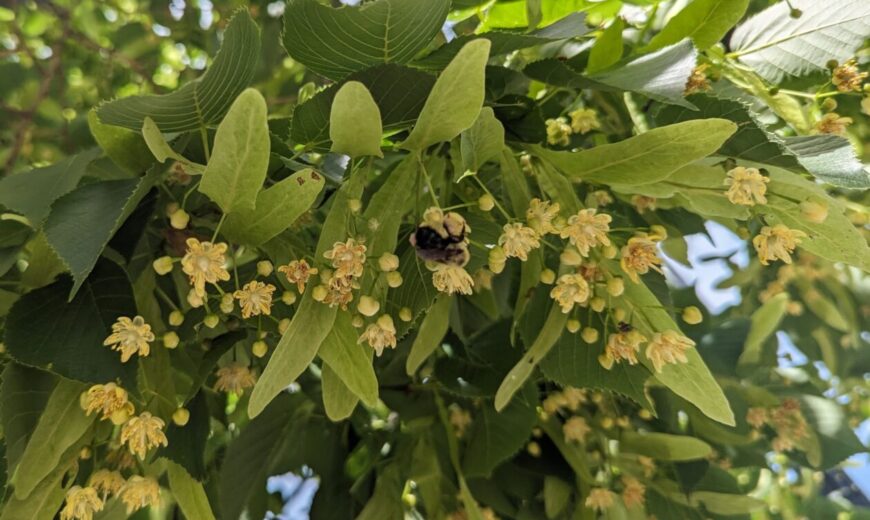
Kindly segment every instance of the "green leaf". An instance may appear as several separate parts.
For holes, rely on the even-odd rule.
[[[599,35],[591,49],[586,70],[587,74],[592,74],[606,69],[615,64],[622,58],[623,52],[623,33],[625,24],[623,18],[617,18]]]
[[[273,238],[289,227],[302,215],[311,208],[324,186],[324,178],[312,169],[304,169],[262,191],[257,195],[255,210],[240,209],[228,215],[221,229],[223,234],[232,242],[258,246]]]
[[[319,3],[315,0],[291,0],[285,9],[283,43],[291,57],[313,71],[333,80],[339,80],[351,73],[384,63],[406,63],[415,57],[417,53],[427,46],[437,34],[446,18],[450,0],[433,0],[421,3],[416,0],[378,0],[359,7],[346,7],[334,9]]]
[[[206,520],[213,520],[215,517],[208,502],[208,498],[202,484],[190,476],[185,469],[177,464],[171,462],[167,464],[167,471],[170,489],[177,502],[182,513],[188,518],[192,518]]]
[[[799,396],[802,411],[812,429],[816,434],[821,447],[821,460],[817,467],[821,469],[831,468],[856,453],[866,452],[866,448],[862,444],[849,425],[849,420],[842,406],[826,398],[809,395]]]
[[[710,445],[695,437],[652,432],[648,433],[641,433],[626,431],[620,437],[620,448],[622,452],[633,453],[648,456],[658,460],[669,461],[682,461],[703,459],[713,452]]]
[[[30,439],[11,480],[15,488],[15,496],[19,499],[25,499],[34,491],[42,480],[47,477],[60,464],[62,455],[82,437],[96,419],[94,415],[86,416],[80,405],[80,395],[88,388],[85,384],[64,379],[61,379],[53,391]]]
[[[109,260],[101,260],[72,302],[66,302],[73,281],[66,275],[54,283],[26,294],[14,304],[7,318],[4,340],[10,357],[23,364],[48,370],[65,377],[90,383],[102,384],[119,379],[128,390],[136,389],[136,372],[138,361],[134,358],[122,365],[119,354],[102,344],[111,331],[111,325],[120,316],[136,316],[136,310],[132,289],[124,271]]]
[[[140,131],[146,116],[151,117],[163,132],[171,133],[194,130],[216,123],[221,120],[235,99],[252,80],[258,64],[260,53],[260,40],[259,29],[246,9],[241,9],[231,19],[224,34],[223,44],[206,73],[201,77],[166,95],[147,95],[126,97],[105,103],[97,109],[97,114],[103,123]]]
[[[69,299],[72,300],[93,269],[97,261],[110,240],[153,186],[162,171],[156,166],[146,176],[136,179],[107,181],[85,184],[57,200],[53,205],[44,227],[45,236],[51,246],[72,274],[75,282],[70,290]]]
[[[173,149],[165,139],[158,126],[151,118],[146,116],[144,119],[141,133],[149,151],[160,164],[164,163],[169,159],[183,163],[191,173],[199,174],[203,172],[204,166],[191,162]],[[127,131],[119,127],[114,127],[121,131]]]
[[[465,45],[437,79],[411,133],[401,145],[405,149],[420,151],[433,144],[444,141],[450,141],[472,125],[479,114],[484,98],[484,75],[490,44],[485,38],[469,42]]]
[[[58,379],[51,374],[15,363],[10,361],[3,370],[0,386],[0,423],[2,427],[5,445],[6,470],[8,475],[12,475],[36,426],[54,387]]]
[[[333,152],[345,154],[353,158],[364,156],[384,157],[380,147],[383,131],[380,111],[372,96],[362,83],[355,81],[348,81],[339,88],[335,95],[330,113],[329,132]]]
[[[55,467],[47,477],[43,479],[27,497],[22,499],[13,494],[8,498],[0,515],[0,520],[50,520],[54,519],[63,502],[67,490],[63,483],[64,477],[70,468],[70,464]]]
[[[799,163],[818,179],[834,186],[856,189],[865,189],[870,188],[870,173],[857,156],[855,148],[849,140],[843,137],[835,135],[815,135],[811,136],[800,136],[785,138],[785,145],[790,152],[796,155]]]
[[[449,320],[452,298],[446,295],[437,296],[434,304],[429,309],[412,344],[409,354],[406,360],[406,373],[411,377],[423,363],[437,348],[441,343],[449,327]]]
[[[701,504],[711,513],[718,515],[735,515],[746,514],[766,508],[766,503],[762,500],[750,496],[726,493],[722,493],[709,491],[693,491],[689,498],[691,503],[696,507]]]
[[[357,343],[358,336],[348,313],[339,313],[330,332],[323,341],[318,352],[323,361],[341,380],[353,394],[360,398],[367,406],[374,407],[378,401],[378,382],[372,364],[372,352],[368,347]]]
[[[38,227],[49,214],[52,203],[65,194],[73,190],[85,173],[87,165],[100,154],[100,149],[93,149],[68,158],[49,166],[6,176],[0,180],[0,204],[11,210],[19,213],[28,218],[34,227]]]
[[[663,180],[680,168],[715,152],[738,129],[734,123],[721,119],[709,119],[697,121],[689,121],[657,128],[617,143],[601,145],[594,148],[577,152],[558,152],[536,147],[531,147],[535,154],[550,163],[574,181],[585,181],[597,183],[626,185],[630,186],[648,184]]]
[[[528,384],[522,390],[500,413],[487,404],[475,413],[463,461],[463,471],[466,476],[488,478],[499,464],[519,451],[525,444],[537,420],[536,407],[538,403],[536,385]]]
[[[403,217],[411,208],[414,202],[414,197],[410,196],[414,191],[419,178],[420,161],[415,155],[408,155],[389,173],[389,177],[372,197],[365,210],[363,216],[366,222],[378,224],[375,230],[371,232],[366,244],[367,248],[366,255],[372,258],[379,258],[383,253],[392,252],[396,248],[398,231]]]
[[[321,371],[321,377],[322,395],[325,411],[328,418],[335,422],[343,421],[348,418],[359,403],[360,399],[342,380],[328,364],[324,364]]]
[[[775,84],[788,75],[799,76],[824,69],[829,60],[844,61],[852,56],[870,34],[870,4],[862,0],[831,0],[825,3],[812,0],[793,0],[789,2],[779,2],[750,18],[735,30],[730,41],[732,54],[751,67],[763,77]],[[799,10],[802,16],[794,18],[789,15],[792,8]]]
[[[749,331],[745,341],[744,348],[738,362],[738,367],[747,367],[756,366],[762,362],[762,347],[766,340],[776,332],[782,319],[785,315],[789,301],[789,296],[786,292],[775,296],[767,301],[752,313]]]
[[[504,147],[504,128],[495,116],[491,107],[483,107],[473,125],[461,133],[461,139],[460,143],[463,165],[466,171],[477,172],[484,163],[498,157]]]
[[[267,119],[267,109],[265,100],[258,90],[250,88],[243,91],[233,103],[225,117],[218,126],[214,141],[213,152],[204,172],[198,189],[218,204],[225,213],[230,213],[236,210],[254,210],[258,194],[266,177],[269,163],[270,141]]]
[[[511,204],[511,207],[515,215],[524,215],[529,206],[531,198],[531,193],[525,175],[522,171],[510,148],[505,147],[502,151],[500,158],[500,162],[501,180]]]
[[[555,519],[566,507],[570,501],[573,487],[558,477],[548,475],[544,477],[543,491],[545,508],[545,512],[548,519]]]
[[[99,119],[95,110],[91,109],[88,113],[88,124],[92,135],[99,146],[114,163],[132,173],[139,173],[144,171],[154,163],[153,158],[149,149],[142,136],[128,129],[104,124]]]
[[[499,411],[503,410],[511,400],[516,392],[523,386],[531,375],[534,369],[547,355],[550,350],[556,343],[563,332],[569,315],[562,313],[558,305],[552,305],[546,320],[533,343],[520,360],[508,373],[499,387],[495,397],[495,409]]]
[[[642,49],[646,53],[676,43],[685,38],[691,38],[698,50],[705,50],[719,42],[732,27],[740,21],[746,11],[750,0],[694,0],[670,20],[663,29]]]

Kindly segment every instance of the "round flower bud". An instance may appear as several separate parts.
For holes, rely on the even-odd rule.
[[[281,300],[285,305],[293,305],[297,300],[297,296],[294,292],[290,291],[285,291],[282,293]]]
[[[800,203],[799,205],[802,217],[809,222],[819,224],[823,223],[827,219],[828,213],[828,208],[826,204],[810,200],[807,200]]]
[[[745,240],[751,237],[751,235],[749,229],[744,226],[740,226],[742,227],[738,227],[736,234],[737,234],[739,238]]]
[[[687,323],[693,325],[701,323],[703,320],[703,315],[699,308],[695,306],[689,306],[684,309],[682,313],[682,319]]]
[[[386,274],[386,279],[389,287],[393,288],[397,288],[401,286],[403,282],[403,279],[401,273],[397,271],[393,271]]]
[[[190,218],[189,214],[183,209],[179,209],[170,215],[170,223],[172,228],[180,230],[184,229],[188,226]]]
[[[645,420],[649,420],[652,418],[652,414],[647,410],[643,408],[639,410],[638,415],[641,419]]]
[[[507,256],[501,247],[493,247],[488,254],[488,268],[495,274],[499,274],[504,270]]]
[[[601,312],[605,307],[606,303],[604,299],[600,297],[594,297],[588,302],[593,311],[597,312]]]
[[[167,256],[163,256],[153,261],[152,266],[155,271],[158,275],[165,275],[171,272],[173,268],[173,261],[171,257]]]
[[[540,281],[546,285],[550,285],[554,283],[556,276],[555,272],[550,269],[544,269],[540,275]]]
[[[190,417],[190,412],[185,408],[179,408],[172,414],[172,420],[174,424],[181,427],[185,426],[188,422]]]
[[[623,321],[626,317],[626,312],[624,309],[620,308],[616,308],[615,310],[614,308],[614,318],[618,321]]]
[[[363,327],[365,323],[364,318],[361,317],[363,316],[355,315],[352,319],[352,326],[356,328],[361,328]]]
[[[119,426],[125,423],[130,417],[130,413],[126,406],[122,408],[117,410],[110,415],[110,420],[114,425]]]
[[[529,454],[534,457],[540,457],[541,451],[540,445],[537,442],[533,441],[527,444],[526,449]]]
[[[386,252],[379,257],[378,262],[379,267],[382,272],[389,272],[396,271],[399,266],[399,257],[392,253]]]
[[[228,314],[232,312],[234,308],[234,299],[232,293],[225,293],[222,297],[219,307],[222,313]]]
[[[175,349],[179,345],[180,339],[176,332],[171,331],[164,334],[162,339],[165,347],[169,349]]]
[[[601,420],[601,424],[602,428],[607,429],[609,429],[613,427],[614,423],[613,419],[609,417],[606,417]]]
[[[831,98],[827,98],[821,105],[822,110],[826,112],[832,112],[837,109],[838,105],[835,99]]]
[[[398,315],[400,320],[404,322],[410,322],[413,318],[413,314],[410,308],[406,307],[402,307],[400,310]]]
[[[495,199],[488,193],[481,196],[478,200],[478,206],[481,210],[486,212],[490,211],[494,208],[495,204]]]
[[[566,248],[560,255],[560,262],[567,266],[578,266],[582,264],[583,258],[577,250],[573,248]]]
[[[184,314],[178,310],[174,310],[169,314],[168,321],[171,326],[179,326],[183,323],[184,319]]]
[[[292,321],[288,318],[284,318],[279,321],[278,328],[279,333],[283,335],[289,327],[291,322]]]
[[[170,202],[166,205],[165,209],[165,213],[166,217],[171,217],[174,213],[180,209],[180,205],[176,202]]]
[[[332,269],[324,269],[320,271],[320,278],[322,283],[326,285],[328,285],[330,281],[333,276],[334,272]]]
[[[348,207],[348,209],[353,213],[358,213],[362,208],[362,204],[361,200],[357,199],[350,199],[347,201]]]
[[[786,310],[788,314],[794,316],[798,316],[802,314],[804,309],[802,304],[796,301],[792,301],[787,304]]]
[[[592,344],[598,341],[599,337],[599,333],[597,329],[589,327],[585,327],[581,333],[581,336],[584,341],[589,344]]]
[[[602,248],[602,255],[607,259],[612,259],[617,256],[618,250],[614,245],[610,244]]]
[[[271,275],[274,269],[272,262],[268,260],[264,260],[257,262],[256,266],[258,275],[265,277],[267,277]]]
[[[255,357],[260,358],[264,357],[268,351],[268,346],[265,341],[259,340],[253,343],[252,348],[252,352]]]
[[[369,296],[360,296],[360,300],[357,306],[357,310],[362,314],[367,317],[371,317],[378,313],[380,307],[380,303],[375,299]]]
[[[207,314],[203,320],[203,324],[208,328],[212,329],[216,327],[220,322],[218,315],[214,314]]]
[[[192,290],[187,293],[187,300],[189,304],[192,308],[198,308],[204,305],[203,298],[198,295],[195,291]]]
[[[580,330],[582,324],[578,321],[580,320],[573,319],[569,319],[566,324],[566,329],[571,333],[575,333]]]
[[[91,458],[92,454],[92,451],[90,447],[86,446],[82,447],[79,453],[79,459],[83,460],[87,460]]]
[[[612,296],[617,297],[623,294],[624,290],[624,282],[622,278],[618,277],[614,277],[607,281],[607,289],[608,293]]]
[[[315,301],[322,302],[324,301],[328,294],[328,290],[326,286],[322,285],[317,285],[319,286],[314,287],[312,291],[312,297]]]
[[[654,225],[650,227],[650,232],[649,236],[651,240],[657,241],[661,241],[666,239],[668,235],[667,231],[665,227],[660,225]]]

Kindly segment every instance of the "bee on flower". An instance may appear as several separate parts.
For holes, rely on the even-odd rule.
[[[67,490],[65,505],[60,514],[60,520],[92,520],[95,513],[101,511],[104,506],[104,502],[98,495],[96,490],[90,487],[83,487],[76,485]]]
[[[590,131],[600,129],[601,127],[597,112],[593,109],[577,109],[569,114],[571,121],[571,127],[574,133],[578,133],[584,135]]]
[[[159,504],[160,500],[160,490],[158,482],[154,478],[135,475],[129,478],[118,494],[119,498],[124,503],[128,515],[140,509],[150,506],[155,506]]]
[[[362,276],[366,257],[366,246],[350,237],[346,242],[335,242],[332,249],[325,252],[323,256],[332,262],[332,265],[335,270],[334,275],[338,277],[343,277],[348,276],[356,278]]]
[[[630,238],[625,246],[621,249],[622,256],[620,260],[620,265],[622,269],[634,283],[639,283],[639,274],[646,274],[651,268],[660,273],[662,272],[660,266],[662,261],[657,254],[657,243],[650,236],[645,233],[638,233],[634,237]]]
[[[188,275],[190,283],[193,287],[195,294],[201,298],[205,296],[205,283],[216,284],[220,281],[230,281],[230,275],[226,267],[226,260],[225,255],[228,246],[224,243],[213,244],[209,242],[201,242],[195,238],[187,238],[187,251],[181,261],[183,272]]]
[[[545,121],[546,126],[547,142],[552,145],[557,145],[566,146],[570,144],[570,137],[572,133],[572,127],[568,123],[567,119],[563,117],[548,119]]]
[[[243,394],[245,389],[252,388],[257,381],[252,371],[247,367],[237,362],[233,362],[221,368],[216,372],[217,378],[214,387],[215,391],[229,393],[233,393],[239,396]]]
[[[672,330],[668,330],[662,333],[655,333],[652,339],[648,345],[645,352],[647,357],[652,363],[656,372],[660,373],[666,364],[688,363],[688,359],[685,353],[696,344],[690,339]]]
[[[731,203],[739,205],[753,206],[756,204],[767,204],[766,194],[767,184],[771,180],[755,168],[736,167],[727,172],[727,177],[723,183],[730,188],[726,192],[727,197]]]
[[[634,329],[626,331],[621,331],[610,335],[603,354],[598,358],[599,362],[605,369],[610,370],[614,363],[620,363],[625,360],[630,365],[634,365],[638,363],[637,354],[640,350],[640,345],[647,340],[641,333]]]
[[[567,314],[572,310],[575,304],[583,304],[589,299],[590,291],[588,283],[582,275],[578,274],[565,274],[560,276],[555,287],[551,290],[550,295],[560,306],[563,313]]]
[[[103,343],[104,346],[109,346],[113,350],[121,351],[121,358],[122,362],[126,362],[135,354],[144,357],[149,355],[150,351],[150,343],[155,340],[155,336],[149,324],[145,323],[144,318],[140,316],[135,316],[134,318],[124,317],[119,317],[116,322],[112,325],[112,333],[107,337]]]
[[[607,235],[612,217],[606,214],[598,214],[596,209],[583,209],[568,219],[567,224],[561,230],[559,235],[563,238],[568,238],[571,244],[575,246],[582,256],[588,256],[590,249],[598,245],[610,246],[610,240]]]
[[[129,419],[124,425],[121,431],[120,438],[120,442],[127,445],[131,453],[137,455],[140,459],[144,459],[148,451],[152,448],[168,445],[168,441],[163,431],[165,423],[162,419],[155,417],[148,412],[142,412],[139,416]]]
[[[318,269],[310,267],[306,260],[294,260],[283,266],[279,266],[277,270],[285,275],[289,283],[295,283],[300,294],[304,293],[306,285],[310,277],[318,273]]]
[[[379,358],[382,354],[384,349],[388,347],[392,349],[396,348],[397,341],[394,323],[390,315],[384,314],[379,317],[375,323],[369,325],[358,340],[359,345],[366,341]]]
[[[248,318],[262,314],[270,316],[272,303],[272,295],[276,288],[272,285],[257,281],[251,281],[241,289],[234,292],[233,296],[239,300],[243,318]]]
[[[94,385],[81,394],[80,404],[86,415],[90,415],[95,412],[99,412],[102,420],[110,419],[116,425],[122,424],[134,411],[134,406],[128,399],[128,393],[123,388],[111,382],[104,385]]]
[[[541,246],[538,234],[535,230],[520,223],[510,223],[503,226],[503,233],[498,240],[498,245],[502,247],[507,257],[515,257],[523,261],[528,260],[528,253]]]
[[[791,229],[782,224],[778,224],[772,227],[768,226],[764,226],[756,237],[754,237],[752,242],[760,261],[764,265],[768,265],[771,261],[781,260],[787,264],[792,264],[791,255],[802,239],[808,237],[805,233],[799,230]]]

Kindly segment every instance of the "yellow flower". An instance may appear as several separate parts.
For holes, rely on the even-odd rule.
[[[201,242],[195,238],[188,238],[186,242],[188,249],[181,262],[184,273],[189,276],[189,280],[194,289],[195,294],[201,298],[205,296],[205,283],[216,284],[220,281],[226,281],[231,278],[225,266],[226,262],[225,255],[228,245],[224,243],[213,244],[209,242]]]
[[[570,113],[572,130],[576,133],[585,134],[592,130],[599,129],[601,126],[596,111],[593,109],[579,109]]]
[[[148,356],[150,352],[150,348],[149,343],[155,341],[155,336],[148,325],[141,316],[136,316],[132,319],[125,317],[119,317],[116,322],[112,325],[112,334],[107,337],[103,344],[121,352],[121,358],[122,362],[128,361],[134,354],[138,354],[143,357]]]
[[[135,475],[130,477],[119,492],[120,500],[125,504],[128,515],[142,508],[149,506],[157,505],[160,500],[160,490],[158,482],[152,478]]]
[[[306,284],[311,276],[318,273],[318,269],[310,267],[306,260],[292,260],[288,265],[278,267],[277,271],[284,273],[289,283],[295,283],[300,294],[304,292]]]
[[[239,300],[243,318],[247,318],[261,314],[270,315],[272,303],[272,294],[276,288],[272,285],[257,281],[251,281],[240,290],[234,291],[234,297]]]
[[[841,135],[845,134],[848,126],[852,124],[853,120],[848,117],[841,117],[838,113],[832,112],[824,115],[815,125],[815,129],[816,133],[827,134]]]
[[[572,133],[572,128],[564,117],[560,117],[558,118],[546,120],[546,126],[547,142],[552,145],[558,145],[567,146],[570,142],[570,137]]]
[[[861,92],[863,82],[868,76],[868,72],[859,72],[856,60],[852,59],[835,68],[832,73],[832,83],[837,87],[838,91],[845,93],[850,92]]]
[[[587,396],[585,390],[572,387],[565,387],[562,392],[566,404],[564,405],[570,410],[574,411],[578,410],[581,405],[587,401]]]
[[[102,510],[104,506],[104,502],[99,497],[96,490],[90,487],[83,487],[76,485],[67,490],[65,507],[60,512],[60,520],[92,520],[94,514]]]
[[[631,508],[637,505],[643,505],[645,501],[645,486],[636,479],[632,477],[625,475],[622,479],[624,486],[622,494],[623,502],[627,508]]]
[[[507,257],[515,257],[523,261],[528,260],[528,253],[534,249],[540,247],[540,243],[538,235],[535,230],[520,223],[512,223],[503,225],[503,234],[498,238],[498,243],[503,249]]]
[[[132,454],[136,454],[140,459],[144,459],[149,449],[156,447],[168,445],[168,441],[163,431],[165,423],[162,419],[153,416],[148,412],[142,412],[138,417],[134,417],[128,420],[124,425],[121,431],[120,440],[121,444],[127,444],[129,449]]]
[[[253,387],[256,382],[256,378],[249,368],[236,362],[233,362],[224,367],[220,368],[216,373],[217,377],[214,387],[216,391],[236,394],[240,396],[243,394],[245,389]]]
[[[327,292],[322,302],[332,307],[339,306],[345,311],[348,305],[353,299],[352,291],[360,287],[358,282],[352,276],[339,276],[333,275],[329,280],[327,287]]]
[[[556,286],[550,291],[550,296],[560,304],[563,313],[569,313],[575,304],[582,304],[588,300],[590,293],[588,282],[580,274],[566,274],[559,277]]]
[[[600,245],[610,245],[610,241],[607,235],[609,229],[609,225],[612,220],[611,216],[606,214],[597,214],[597,209],[584,209],[569,218],[567,224],[560,232],[561,238],[569,238],[569,241],[575,246],[582,256],[588,256],[590,248]]]
[[[556,232],[553,222],[558,215],[560,210],[560,205],[557,203],[552,203],[548,201],[543,201],[537,198],[533,198],[530,202],[526,214],[526,219],[529,226],[541,235]]]
[[[457,405],[451,405],[449,409],[449,422],[453,427],[457,437],[463,437],[469,425],[471,424],[472,420],[471,414]]]
[[[707,63],[694,68],[686,84],[684,91],[685,95],[690,95],[695,93],[707,91],[711,89],[711,86],[709,82],[705,71],[708,67]]]
[[[437,290],[451,295],[457,293],[468,295],[472,294],[472,289],[474,284],[473,279],[467,271],[462,267],[450,264],[433,263],[431,262],[426,264],[429,269],[433,271],[432,281]]]
[[[332,249],[325,252],[323,256],[332,261],[332,265],[335,269],[334,276],[341,277],[349,276],[356,277],[360,277],[363,273],[364,265],[366,258],[366,246],[356,242],[354,238],[350,238],[345,242],[335,242]]]
[[[602,207],[611,204],[614,200],[610,193],[605,190],[596,190],[589,194],[587,200],[590,201],[590,205],[598,207]]]
[[[89,486],[95,489],[104,499],[110,495],[115,495],[121,488],[125,484],[125,480],[119,471],[112,471],[105,469],[101,469],[92,474],[89,480]]]
[[[634,283],[638,283],[639,279],[638,274],[646,274],[651,268],[661,273],[662,272],[659,266],[662,262],[657,255],[656,242],[651,239],[645,233],[641,233],[629,239],[627,244],[622,249],[622,257],[620,260],[620,264],[623,270]]]
[[[571,442],[584,442],[585,437],[591,430],[584,418],[577,416],[573,416],[566,421],[563,426],[563,433],[566,441]]]
[[[651,197],[642,195],[634,195],[631,199],[632,204],[633,204],[638,212],[642,214],[649,210],[652,211],[656,209],[657,204],[657,200],[655,197]]]
[[[649,478],[654,474],[656,470],[656,466],[655,462],[652,458],[644,456],[638,456],[637,461],[641,465],[645,477]]]
[[[629,365],[634,365],[638,363],[637,354],[640,349],[640,344],[647,339],[635,329],[630,331],[614,333],[609,336],[605,351],[599,358],[599,362],[605,369],[610,370],[614,363],[621,363],[624,359]]]
[[[646,352],[646,356],[653,364],[654,368],[657,373],[661,372],[663,367],[667,364],[687,363],[688,359],[685,353],[688,349],[694,347],[695,343],[690,339],[672,330],[668,330],[663,333],[656,333],[647,347]]]
[[[381,356],[385,347],[396,348],[396,331],[393,320],[390,315],[384,314],[374,323],[369,325],[362,335],[358,339],[359,344],[366,342],[375,350],[377,356]]]
[[[746,416],[746,422],[754,428],[758,429],[762,427],[767,423],[768,419],[768,413],[766,409],[761,407],[753,407],[748,409]]]
[[[95,412],[101,412],[101,420],[111,419],[113,415],[124,416],[130,416],[134,411],[133,404],[128,401],[128,393],[122,388],[114,383],[108,383],[104,385],[94,385],[82,394],[80,401],[81,406],[86,413],[86,415],[90,415]]]
[[[730,186],[726,193],[726,195],[731,203],[740,205],[753,206],[756,204],[766,204],[767,200],[765,196],[769,178],[761,174],[759,170],[755,168],[736,167],[728,172],[724,184]]]
[[[603,511],[611,507],[614,503],[614,493],[609,490],[602,488],[591,488],[585,502],[586,507],[592,508],[597,511]]]
[[[779,259],[788,264],[792,263],[791,255],[796,247],[807,235],[803,232],[799,230],[790,229],[782,224],[778,224],[772,227],[768,226],[764,226],[756,237],[754,237],[752,242],[758,254],[759,260],[763,265],[767,265],[772,261]]]

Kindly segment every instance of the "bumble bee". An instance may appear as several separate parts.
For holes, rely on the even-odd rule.
[[[470,257],[467,245],[467,235],[470,231],[464,219],[461,215],[451,212],[445,215],[439,208],[430,208],[424,215],[423,221],[411,236],[410,241],[415,248],[417,255],[424,260],[438,263],[456,265],[461,267],[466,265]]]
[[[620,321],[617,326],[619,332],[623,333],[627,333],[632,331],[633,329],[632,325],[623,321]]]

